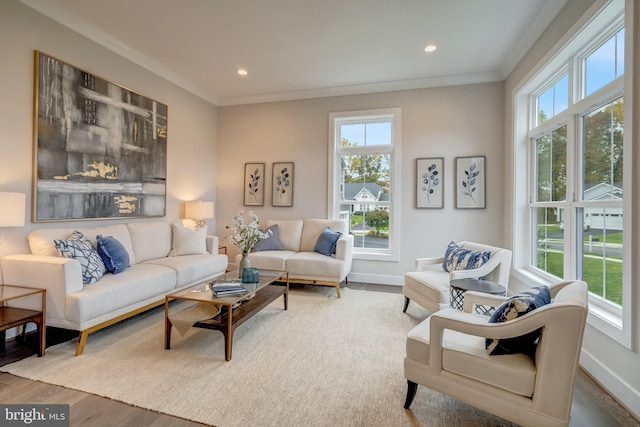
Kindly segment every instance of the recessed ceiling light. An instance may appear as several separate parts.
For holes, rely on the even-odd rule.
[[[434,52],[437,48],[437,46],[433,44],[430,44],[426,46],[424,50],[426,51],[424,52]]]
[[[246,69],[242,68],[239,68],[237,72],[239,76],[244,76],[248,75],[248,71]]]

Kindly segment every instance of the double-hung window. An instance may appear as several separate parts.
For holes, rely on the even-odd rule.
[[[348,225],[349,232],[354,236],[354,257],[364,259],[397,260],[399,203],[400,119],[400,109],[393,108],[343,113],[334,113],[330,115],[329,167],[329,195],[328,206],[330,218],[345,220]]]
[[[599,19],[595,19],[584,35],[575,38],[582,44],[568,46],[558,57],[565,59],[545,66],[519,96],[528,98],[527,152],[529,176],[528,183],[529,240],[519,239],[520,247],[528,247],[528,272],[549,282],[565,279],[582,279],[588,284],[592,317],[611,335],[618,335],[620,341],[628,343],[629,332],[622,333],[629,318],[629,310],[624,311],[630,288],[625,271],[625,206],[623,196],[625,191],[624,150],[624,8],[610,9]],[[516,227],[524,228],[521,219],[516,219]]]

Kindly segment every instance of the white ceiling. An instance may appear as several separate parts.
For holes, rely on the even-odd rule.
[[[218,106],[271,101],[496,81],[503,80],[542,33],[568,0],[19,0],[25,4],[104,46]],[[439,50],[430,54],[423,52],[427,43],[435,43]],[[250,74],[243,78],[236,74],[238,67],[245,67]]]

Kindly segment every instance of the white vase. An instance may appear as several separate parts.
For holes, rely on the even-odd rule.
[[[242,253],[242,258],[239,265],[238,270],[238,278],[242,278],[242,271],[246,268],[250,268],[251,266],[250,261],[248,256],[249,254],[245,252],[246,253]]]

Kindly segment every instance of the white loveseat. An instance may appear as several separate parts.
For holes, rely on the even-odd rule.
[[[218,239],[214,236],[206,236],[206,252],[204,246],[188,255],[169,256],[177,239],[173,239],[172,227],[180,226],[158,221],[111,225],[92,228],[58,228],[33,230],[28,236],[31,254],[18,254],[5,257],[1,260],[2,274],[5,283],[47,289],[46,321],[48,326],[80,331],[76,355],[82,354],[88,334],[163,303],[166,294],[218,276],[225,272],[228,264],[227,256],[218,254]],[[81,264],[77,260],[57,256],[53,239],[67,239],[74,230],[80,231],[96,247],[96,235],[112,236],[122,244],[129,256],[130,266],[118,274],[105,273],[96,283],[83,284]]]
[[[340,297],[340,283],[347,280],[347,276],[351,272],[354,238],[348,232],[345,222],[338,220],[316,219],[306,219],[302,220],[270,220],[260,224],[268,228],[277,225],[278,233],[281,244],[283,250],[267,250],[249,253],[250,266],[255,268],[288,271],[290,282],[330,286],[334,286],[338,297]],[[327,256],[317,252],[314,249],[319,236],[327,227],[342,234],[337,241],[334,255]],[[238,254],[236,264],[240,264],[241,254]]]

